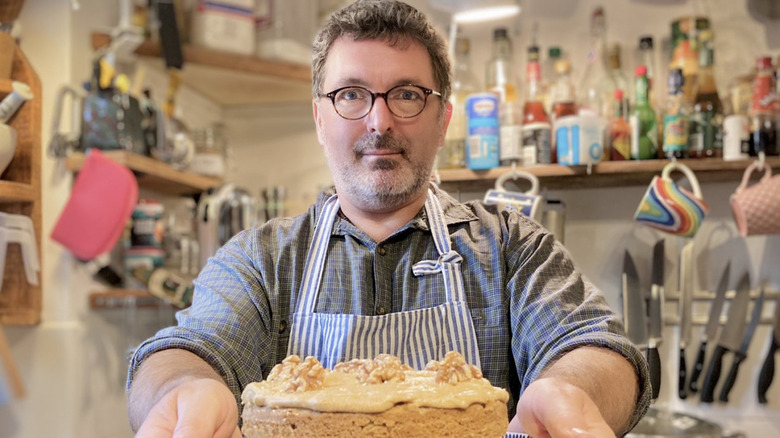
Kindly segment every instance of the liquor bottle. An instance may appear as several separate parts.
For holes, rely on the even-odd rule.
[[[486,89],[497,94],[501,103],[517,101],[516,78],[514,70],[512,44],[506,28],[496,28],[494,32],[492,51],[492,56],[487,64],[485,80],[486,82]]]
[[[617,42],[609,46],[607,54],[608,64],[608,76],[602,79],[602,89],[606,90],[610,90],[609,94],[609,98],[604,104],[605,106],[604,119],[612,118],[614,106],[615,89],[627,90],[629,86],[629,80],[621,68],[621,47]]]
[[[522,165],[523,157],[522,113],[519,101],[507,102],[499,104],[499,164],[502,166]]]
[[[645,65],[636,66],[635,75],[636,103],[631,111],[629,119],[631,130],[631,136],[630,155],[631,159],[652,159],[657,158],[658,150],[658,131],[655,110],[650,106],[647,73]]]
[[[552,90],[555,84],[556,73],[555,70],[555,64],[559,61],[564,59],[560,47],[556,46],[552,46],[548,48],[548,56],[543,62],[541,71],[542,73],[544,93],[544,106],[548,114],[552,114],[552,107],[553,103]]]
[[[611,101],[616,86],[608,68],[606,54],[606,27],[604,9],[598,6],[593,12],[591,18],[591,38],[590,49],[584,73],[578,91],[578,103],[581,110],[603,117],[607,117],[611,111],[610,107],[605,108],[604,105]]]
[[[637,65],[646,65],[649,91],[649,97],[650,105],[654,108],[658,107],[658,104],[661,100],[658,93],[659,93],[660,87],[655,86],[655,78],[658,71],[656,67],[654,45],[654,41],[652,36],[644,36],[639,39],[637,54]]]
[[[523,165],[528,166],[538,164],[551,164],[551,125],[543,104],[541,88],[541,67],[539,61],[539,46],[531,46],[528,50],[528,59],[526,75],[526,86],[525,103],[523,109],[522,142],[523,146]]]
[[[778,145],[778,117],[780,113],[780,101],[776,92],[776,83],[771,58],[766,56],[756,58],[756,73],[753,83],[753,93],[749,115],[750,121],[750,140],[747,153],[751,156],[756,156],[762,152],[768,155],[780,155],[780,145]]]
[[[556,79],[551,88],[548,94],[552,100],[551,117],[551,124],[554,128],[555,121],[564,116],[572,116],[577,115],[577,108],[575,98],[575,89],[570,77],[571,71],[571,67],[570,62],[564,59],[559,59],[555,65]],[[555,135],[552,135],[551,144],[551,163],[557,162],[557,155]]]
[[[714,55],[711,31],[704,31],[701,35],[701,43],[699,51],[699,62],[698,89],[694,103],[690,123],[689,154],[690,158],[722,157],[723,120],[724,116],[722,104],[717,91],[714,75]]]
[[[478,81],[471,69],[470,56],[470,42],[468,38],[458,36],[456,40],[452,90],[450,101],[452,108],[452,114],[447,132],[445,136],[445,143],[438,153],[437,162],[437,168],[462,168],[466,166],[465,157],[465,147],[467,135],[467,123],[465,111],[465,102],[468,95],[479,91]]]
[[[607,129],[609,139],[608,146],[609,152],[604,151],[604,157],[614,161],[630,160],[631,127],[626,118],[625,110],[627,106],[624,100],[623,90],[619,89],[615,91],[613,116],[610,120]]]
[[[664,130],[663,153],[665,158],[688,158],[688,152],[689,122],[690,109],[687,104],[683,90],[684,78],[682,69],[672,69],[669,73],[667,85],[668,87],[668,95],[666,109],[664,116]]]

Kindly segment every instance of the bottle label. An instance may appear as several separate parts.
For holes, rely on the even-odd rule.
[[[780,112],[780,101],[774,89],[775,84],[772,76],[768,74],[760,74],[755,77],[753,84],[753,93],[751,107],[753,113],[775,114]]]
[[[682,114],[668,114],[664,116],[664,141],[663,148],[664,152],[677,151],[683,151],[687,150],[688,144],[689,125],[687,117]]]
[[[506,125],[500,127],[500,143],[499,147],[500,153],[500,159],[501,163],[510,163],[513,161],[520,163],[522,160],[522,154],[523,142],[522,127],[519,125]]]
[[[613,160],[629,160],[630,158],[631,136],[625,132],[610,132],[610,143],[611,149],[610,158]]]
[[[656,158],[658,147],[658,134],[654,120],[651,122],[643,122],[637,114],[632,114],[629,118],[631,129],[630,159],[651,159]]]
[[[551,164],[551,125],[548,123],[530,123],[522,126],[523,165],[542,164]]]

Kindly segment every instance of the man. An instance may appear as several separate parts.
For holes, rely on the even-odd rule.
[[[313,63],[313,109],[317,133],[334,179],[335,192],[325,193],[305,215],[272,221],[258,229],[243,232],[218,251],[198,277],[193,307],[178,314],[179,327],[167,328],[140,346],[130,366],[128,403],[132,427],[143,437],[239,437],[237,401],[245,384],[265,378],[273,367],[289,354],[316,355],[326,367],[373,346],[365,331],[344,329],[370,323],[382,315],[401,340],[372,353],[388,352],[417,367],[449,350],[458,350],[494,384],[510,391],[510,431],[522,431],[537,437],[610,436],[627,431],[644,413],[650,400],[647,370],[641,354],[625,339],[618,319],[611,313],[602,296],[575,270],[564,249],[541,227],[520,215],[475,203],[460,204],[428,182],[449,121],[449,65],[444,44],[424,16],[404,3],[387,0],[361,0],[334,14],[315,39]],[[423,330],[402,323],[410,311],[426,319],[434,313],[450,315]],[[436,346],[419,340],[437,338]]]

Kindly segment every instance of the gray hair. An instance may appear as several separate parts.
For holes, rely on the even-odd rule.
[[[313,86],[313,95],[316,100],[323,93],[322,86],[325,66],[330,47],[340,37],[349,35],[354,41],[367,40],[384,40],[394,47],[402,46],[411,42],[420,43],[427,51],[430,56],[436,89],[442,94],[442,104],[448,100],[451,91],[450,66],[446,44],[425,15],[406,3],[395,0],[359,0],[332,14],[314,39],[312,58]]]

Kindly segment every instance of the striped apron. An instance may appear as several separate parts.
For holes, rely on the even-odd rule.
[[[292,321],[287,355],[314,356],[327,368],[332,368],[338,362],[354,359],[373,359],[376,355],[384,353],[399,357],[402,362],[416,369],[423,369],[430,360],[441,360],[448,351],[459,351],[470,364],[481,367],[475,331],[466,301],[460,266],[462,257],[451,249],[449,235],[440,203],[429,189],[425,206],[429,224],[439,256],[438,260],[425,260],[414,264],[413,271],[414,276],[442,274],[446,303],[434,307],[377,316],[314,313],[334,220],[339,209],[338,196],[334,195],[326,201],[317,222],[312,243],[307,256],[303,282]]]

